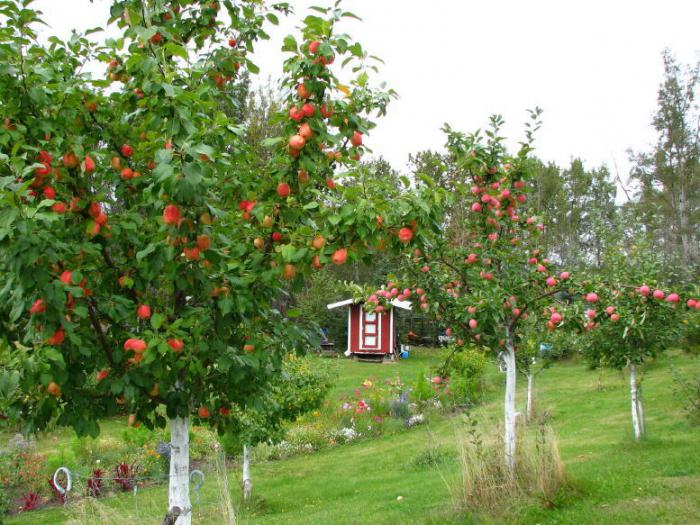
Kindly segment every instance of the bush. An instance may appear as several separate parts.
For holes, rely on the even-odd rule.
[[[447,401],[451,402],[454,406],[469,406],[475,404],[482,396],[485,389],[485,375],[488,363],[487,359],[483,352],[472,347],[459,351],[453,351],[442,368],[437,372],[443,377],[449,378],[449,389],[446,393],[448,397]]]

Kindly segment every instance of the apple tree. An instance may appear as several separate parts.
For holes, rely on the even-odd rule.
[[[698,300],[691,298],[683,298],[677,293],[661,285],[659,281],[661,262],[648,245],[638,243],[626,248],[617,246],[604,257],[602,270],[591,276],[591,282],[595,283],[598,300],[589,306],[582,315],[585,331],[579,340],[584,356],[592,365],[620,369],[629,368],[631,416],[635,440],[639,441],[645,434],[645,421],[641,382],[637,376],[637,368],[679,342],[683,326],[683,316],[693,316],[697,320]]]
[[[19,370],[19,394],[3,409],[29,433],[53,423],[74,428],[78,434],[97,435],[100,418],[123,414],[132,425],[171,426],[169,512],[181,523],[190,523],[188,423],[193,416],[222,432],[235,428],[229,417],[234,407],[251,407],[281,370],[284,355],[307,345],[307,329],[274,307],[284,290],[301,286],[305,275],[323,266],[368,257],[375,246],[403,247],[395,232],[409,223],[414,229],[435,220],[430,191],[404,196],[389,204],[377,193],[350,191],[344,187],[365,149],[374,114],[382,115],[394,93],[370,81],[376,67],[359,42],[336,30],[337,23],[355,16],[338,8],[318,8],[303,20],[300,39],[286,37],[283,85],[288,106],[277,118],[285,135],[263,142],[270,155],[263,168],[245,138],[244,124],[232,117],[238,75],[258,70],[251,58],[255,44],[289,7],[284,2],[268,6],[261,1],[113,0],[109,22],[120,35],[100,43],[93,40],[96,29],[63,41],[53,36],[40,42],[41,15],[26,1],[0,0],[0,95],[3,101],[0,143],[0,272],[5,278],[0,291],[4,315],[0,326]],[[344,84],[335,76],[343,68]]]
[[[578,288],[574,286],[570,273],[557,268],[540,247],[540,236],[545,227],[541,218],[528,213],[528,192],[533,176],[532,163],[528,156],[532,149],[533,134],[539,126],[540,110],[534,110],[526,127],[526,138],[516,155],[509,154],[499,133],[502,122],[499,116],[492,117],[490,130],[467,135],[446,127],[448,155],[455,171],[449,209],[464,210],[468,213],[446,214],[442,223],[451,234],[432,236],[423,242],[423,249],[416,249],[407,265],[406,286],[412,301],[424,312],[435,315],[457,342],[457,348],[465,348],[468,341],[499,353],[506,370],[504,408],[504,455],[506,466],[512,471],[515,465],[516,441],[516,420],[515,399],[517,351],[526,345],[528,337],[539,330],[554,330],[567,323],[566,317]],[[432,180],[424,178],[424,185],[432,186]]]

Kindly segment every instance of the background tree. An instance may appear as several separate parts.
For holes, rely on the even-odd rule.
[[[658,92],[658,108],[652,122],[658,136],[657,142],[652,152],[630,154],[634,165],[630,178],[637,184],[636,200],[632,204],[635,220],[644,225],[645,230],[652,235],[666,256],[666,265],[686,280],[698,276],[700,232],[697,226],[700,220],[700,112],[695,96],[700,80],[700,64],[683,69],[668,50],[662,54],[665,76]]]

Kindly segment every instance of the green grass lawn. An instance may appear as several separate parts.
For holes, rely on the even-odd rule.
[[[573,488],[555,500],[555,507],[546,509],[535,501],[520,507],[507,519],[501,518],[498,523],[615,524],[700,523],[700,428],[690,426],[673,394],[671,364],[687,374],[698,373],[698,360],[674,351],[649,367],[644,378],[648,438],[638,445],[632,440],[628,385],[621,373],[588,371],[581,362],[560,363],[538,375],[536,386],[538,409],[548,411]],[[232,494],[240,524],[417,524],[472,523],[452,510],[452,489],[458,485],[457,454],[452,454],[438,467],[417,466],[416,457],[437,444],[449,452],[455,450],[456,435],[461,430],[460,417],[444,418],[410,430],[285,460],[253,464],[255,500],[247,509],[238,507],[239,473],[234,467],[229,473],[227,489],[222,475],[210,472],[199,502],[194,501],[195,523],[224,524],[224,493]],[[137,496],[124,494],[94,503],[70,504],[67,509],[51,508],[8,519],[8,524],[106,523],[161,523],[167,492],[164,486],[142,489]],[[438,362],[441,354],[435,350],[412,352],[410,360],[384,365],[337,360],[339,379],[329,398],[334,401],[355,388],[366,379],[392,379],[413,380],[420,370]],[[492,386],[485,403],[473,411],[485,434],[492,434],[502,414],[501,387],[503,376],[494,370],[490,377]],[[49,447],[51,439],[41,438],[38,447]],[[518,402],[522,407],[524,392],[519,390]],[[491,523],[482,515],[479,523]]]

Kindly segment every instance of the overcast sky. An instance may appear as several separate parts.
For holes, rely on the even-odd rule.
[[[573,157],[582,157],[588,165],[607,164],[612,171],[616,162],[624,179],[629,168],[626,149],[646,149],[655,139],[650,123],[663,70],[660,55],[663,48],[670,48],[681,62],[694,63],[700,56],[700,2],[689,0],[589,0],[585,2],[560,0],[428,0],[345,0],[344,7],[362,17],[364,22],[350,21],[343,28],[386,62],[381,74],[401,96],[364,143],[399,169],[405,169],[408,154],[424,149],[441,149],[444,138],[439,130],[444,122],[467,132],[486,125],[490,114],[501,113],[507,121],[506,134],[516,140],[520,139],[527,108],[542,107],[544,124],[536,143],[539,157],[565,165]],[[36,0],[35,5],[42,10],[53,31],[64,37],[72,27],[85,28],[102,24],[109,10],[110,0]],[[261,77],[278,77],[284,55],[279,51],[283,35],[290,33],[309,5],[326,5],[330,2],[304,0],[293,2],[296,14],[282,24],[271,41],[259,45],[254,59],[262,68]]]

